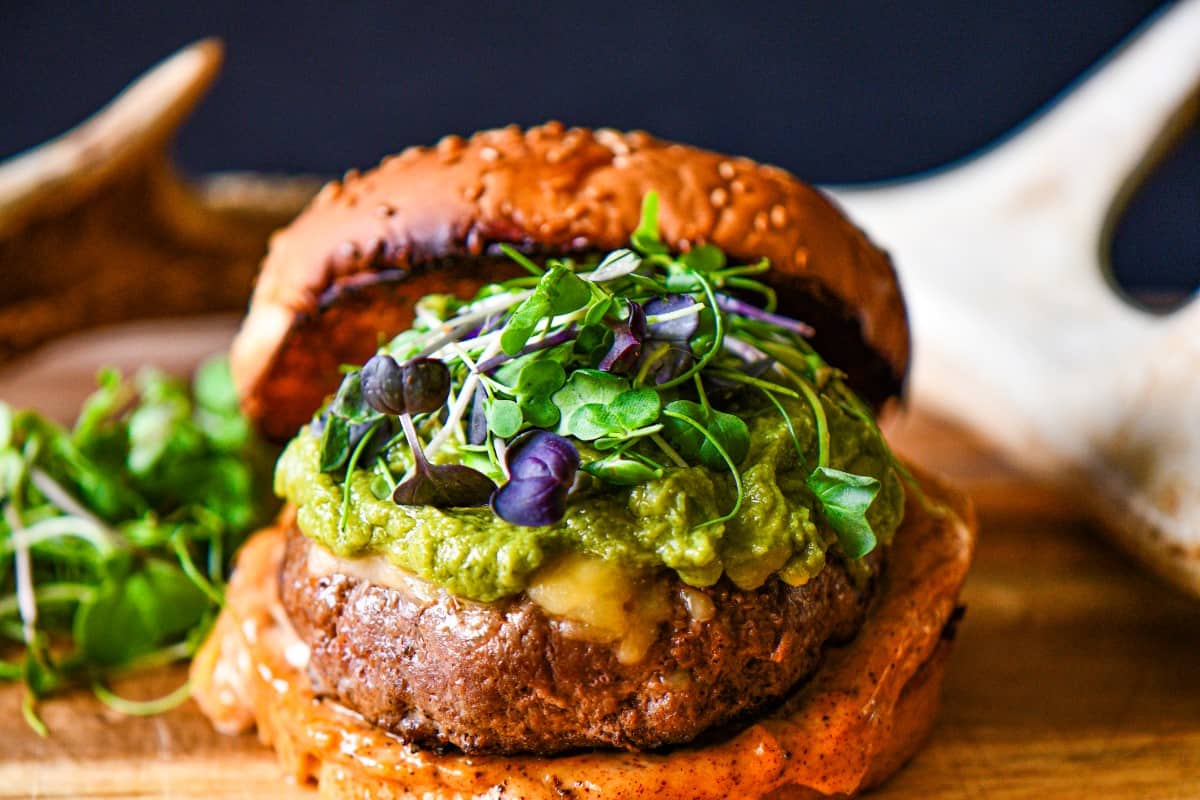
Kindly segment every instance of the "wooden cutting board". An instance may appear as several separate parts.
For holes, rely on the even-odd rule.
[[[977,561],[964,592],[968,609],[949,669],[941,718],[927,748],[873,798],[1200,798],[1200,602],[1157,584],[1091,531],[1074,506],[1016,472],[960,430],[919,415],[897,422],[892,436],[907,457],[948,475],[972,494],[980,512],[982,529]],[[270,753],[252,735],[225,737],[214,733],[192,702],[159,718],[122,718],[81,692],[44,703],[43,712],[53,736],[40,740],[21,720],[18,688],[0,687],[0,798],[313,798],[312,790],[284,785]],[[0,371],[0,398],[67,419],[88,390],[97,366],[155,363],[180,371],[227,345],[236,321],[229,316],[185,321],[144,323],[103,330],[62,341]],[[127,681],[117,687],[131,696],[161,695],[184,679],[182,667]]]

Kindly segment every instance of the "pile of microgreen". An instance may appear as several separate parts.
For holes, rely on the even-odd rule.
[[[202,641],[220,605],[232,555],[244,537],[273,510],[269,479],[272,460],[239,412],[226,361],[217,358],[199,368],[191,393],[186,383],[154,370],[143,370],[130,382],[111,369],[100,373],[99,388],[86,402],[71,431],[36,414],[0,404],[0,635],[0,679],[25,682],[23,712],[29,725],[45,736],[46,729],[36,712],[36,699],[71,685],[90,685],[100,700],[124,713],[145,714],[166,710],[188,697],[188,685],[156,700],[134,701],[113,694],[106,682],[117,674],[189,658]]]
[[[360,369],[351,367],[312,429],[321,435],[321,470],[343,481],[343,526],[350,511],[348,473],[363,468],[383,477],[395,503],[450,508],[489,504],[498,517],[517,526],[550,526],[562,520],[579,469],[612,486],[632,486],[661,477],[673,469],[699,465],[731,475],[735,498],[726,512],[701,524],[712,525],[732,519],[744,501],[740,468],[752,444],[748,428],[729,398],[751,394],[780,413],[808,475],[806,482],[847,559],[861,558],[877,545],[865,513],[879,490],[878,479],[831,468],[829,430],[821,392],[876,431],[871,413],[805,340],[813,333],[805,323],[778,314],[776,292],[760,279],[770,268],[769,261],[733,265],[719,248],[704,244],[674,255],[659,236],[656,194],[649,193],[630,246],[596,259],[548,259],[543,267],[508,245],[501,250],[530,274],[483,288],[471,301],[433,294],[416,303],[414,326],[391,341]],[[783,399],[808,406],[818,441],[815,462],[808,464]],[[406,452],[407,472],[398,481],[386,456],[395,446]]]

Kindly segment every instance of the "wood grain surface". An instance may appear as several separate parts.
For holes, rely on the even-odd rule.
[[[949,475],[975,497],[983,526],[977,561],[964,593],[968,609],[949,668],[942,715],[928,747],[873,798],[1198,798],[1200,787],[1200,603],[1161,586],[1100,538],[1074,507],[1049,488],[1022,477],[962,432],[916,412],[894,425],[893,438],[911,459]],[[0,688],[0,798],[313,798],[311,790],[282,783],[270,754],[250,735],[227,738],[214,733],[192,703],[160,717],[133,720],[108,711],[83,693],[57,698],[42,707],[53,736],[41,740],[23,725],[16,686]],[[66,418],[87,391],[96,366],[113,362],[129,369],[147,361],[182,370],[202,355],[223,348],[231,334],[234,320],[223,317],[186,322],[141,324],[105,330],[56,344],[0,371],[0,398]],[[179,667],[117,684],[129,696],[150,696],[177,686],[184,673]]]

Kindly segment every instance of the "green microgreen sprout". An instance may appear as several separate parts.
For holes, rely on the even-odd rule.
[[[25,683],[21,712],[29,726],[43,736],[50,733],[36,712],[39,698],[73,686],[91,686],[98,699],[124,713],[155,713],[172,708],[187,697],[186,685],[161,698],[139,701],[123,699],[106,687],[114,676],[190,658],[205,635],[222,601],[232,554],[252,529],[265,522],[275,505],[269,489],[273,454],[255,438],[247,421],[240,415],[227,364],[218,358],[201,365],[191,385],[149,368],[128,380],[112,369],[100,372],[97,389],[84,403],[71,431],[31,411],[16,412],[0,402],[0,632],[23,650],[18,660],[0,661],[0,679]]]
[[[488,504],[510,524],[556,524],[570,508],[567,473],[543,474],[532,436],[560,463],[578,463],[590,492],[606,485],[615,490],[666,478],[672,471],[701,468],[731,476],[731,510],[701,523],[702,528],[727,522],[740,513],[745,497],[741,469],[751,450],[749,419],[763,409],[782,416],[808,490],[847,558],[859,558],[877,544],[865,514],[880,489],[878,479],[843,471],[830,426],[831,412],[865,420],[877,434],[870,412],[805,340],[814,332],[802,322],[780,314],[775,290],[763,280],[771,269],[767,259],[735,264],[719,247],[699,241],[682,253],[672,253],[659,228],[659,196],[648,192],[628,246],[600,256],[534,258],[505,243],[499,249],[528,274],[486,286],[469,302],[439,294],[418,302],[415,324],[380,350],[390,363],[373,361],[346,376],[322,418],[321,469],[346,484],[356,469],[372,470],[398,502],[447,506],[449,499],[432,477],[460,469],[470,489],[475,503],[495,479],[501,483]],[[437,363],[448,383],[440,404],[414,414],[397,392],[407,363],[422,359]],[[510,446],[519,444],[522,475],[510,475]],[[803,441],[795,423],[803,414],[811,421],[812,443]],[[391,468],[399,461],[408,466],[405,479],[398,481]],[[373,423],[388,433],[374,435]]]

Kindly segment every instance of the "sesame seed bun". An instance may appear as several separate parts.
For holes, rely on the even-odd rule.
[[[847,372],[855,389],[874,404],[899,393],[908,366],[909,340],[904,306],[890,261],[824,195],[778,168],[657,139],[645,133],[579,129],[552,123],[526,130],[513,126],[464,138],[449,135],[433,147],[414,147],[383,161],[376,169],[328,184],[293,224],[273,237],[247,317],[232,351],[234,375],[248,415],[272,438],[289,438],[340,380],[339,365],[363,361],[373,353],[379,336],[390,336],[410,325],[413,300],[432,291],[471,295],[480,284],[516,274],[516,267],[498,255],[497,245],[508,242],[536,256],[600,252],[624,246],[638,223],[642,198],[652,189],[660,194],[660,223],[663,240],[679,251],[703,243],[715,244],[736,260],[771,259],[772,271],[763,279],[779,291],[781,310],[815,327],[814,346],[833,364]]]

